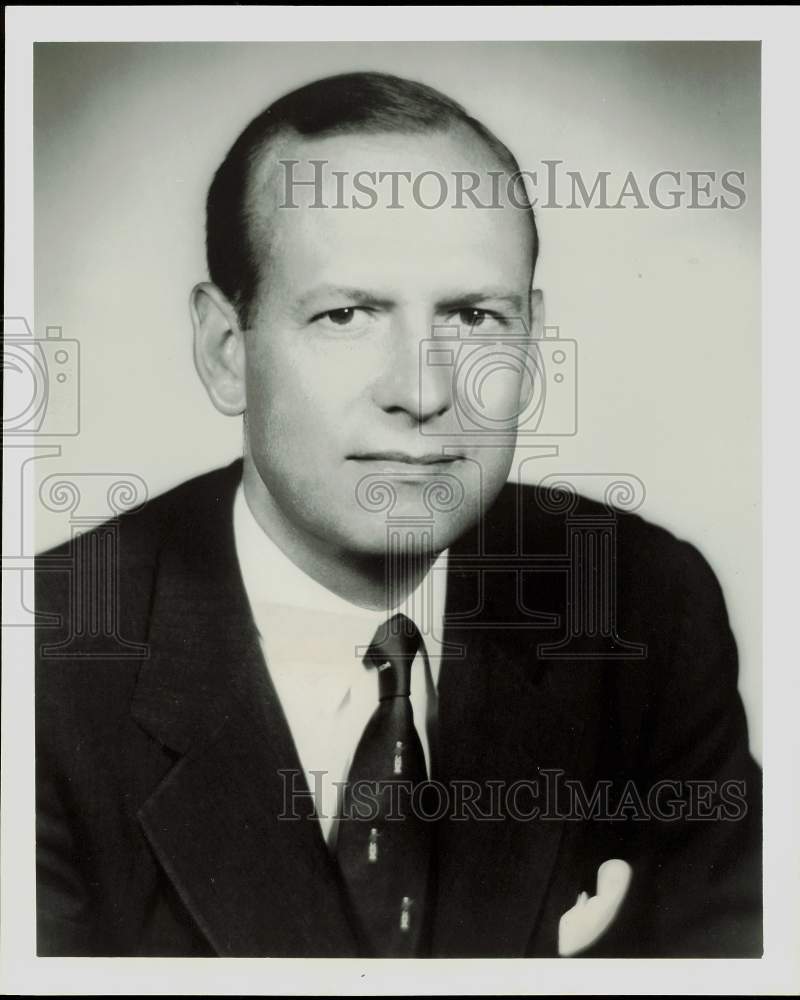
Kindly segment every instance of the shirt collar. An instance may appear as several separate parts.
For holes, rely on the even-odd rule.
[[[361,646],[361,655],[380,624],[393,612],[402,612],[414,621],[423,637],[434,685],[437,681],[441,658],[441,640],[445,607],[448,551],[442,552],[418,587],[393,611],[367,609],[345,600],[316,581],[293,563],[261,528],[248,506],[241,483],[235,498],[233,516],[237,554],[242,577],[257,627],[270,655],[270,668],[283,666],[330,672],[330,661],[351,658],[354,669],[361,670],[361,658],[355,653]]]

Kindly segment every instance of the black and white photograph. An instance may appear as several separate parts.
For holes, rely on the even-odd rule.
[[[765,388],[765,301],[790,269],[792,249],[773,254],[771,162],[789,176],[798,154],[764,153],[768,47],[782,32],[772,9],[762,36],[744,16],[736,31],[690,30],[689,9],[663,8],[659,30],[616,32],[635,8],[589,8],[586,37],[565,28],[584,8],[502,8],[516,32],[480,31],[490,9],[445,7],[429,38],[405,19],[420,8],[384,8],[396,30],[376,29],[378,9],[270,8],[105,8],[73,25],[39,8],[8,8],[7,80],[24,79],[7,129],[27,138],[17,157],[7,130],[6,304],[4,309],[3,786],[4,976],[17,992],[186,992],[243,993],[641,992],[790,992],[797,986],[798,862],[791,825],[790,653],[770,643],[764,552],[788,558],[765,494],[765,408],[788,396]],[[12,238],[25,235],[28,250],[10,264]]]

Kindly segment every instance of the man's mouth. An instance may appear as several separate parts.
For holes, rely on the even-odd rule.
[[[406,466],[413,469],[426,468],[433,472],[438,467],[449,465],[461,459],[462,455],[445,455],[441,453],[426,453],[417,455],[400,451],[381,451],[358,454],[349,456],[350,459],[361,463],[376,463],[388,466]]]

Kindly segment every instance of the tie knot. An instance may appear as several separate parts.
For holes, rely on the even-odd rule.
[[[421,643],[421,636],[414,622],[405,615],[398,613],[380,625],[364,659],[366,666],[375,666],[379,672],[379,699],[398,697],[408,697],[410,693],[410,675],[412,664]]]

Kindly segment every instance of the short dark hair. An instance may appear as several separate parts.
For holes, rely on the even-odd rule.
[[[250,227],[248,185],[251,170],[260,157],[266,143],[289,130],[306,137],[321,137],[345,133],[377,133],[390,131],[416,133],[443,131],[459,124],[472,130],[492,151],[511,174],[521,173],[517,160],[505,144],[454,100],[425,84],[378,72],[353,72],[316,80],[281,97],[250,122],[233,144],[213,178],[206,201],[206,248],[209,276],[236,308],[240,322],[247,328],[258,288],[259,262]],[[538,253],[538,235],[532,207],[530,213],[533,234],[533,267]]]

